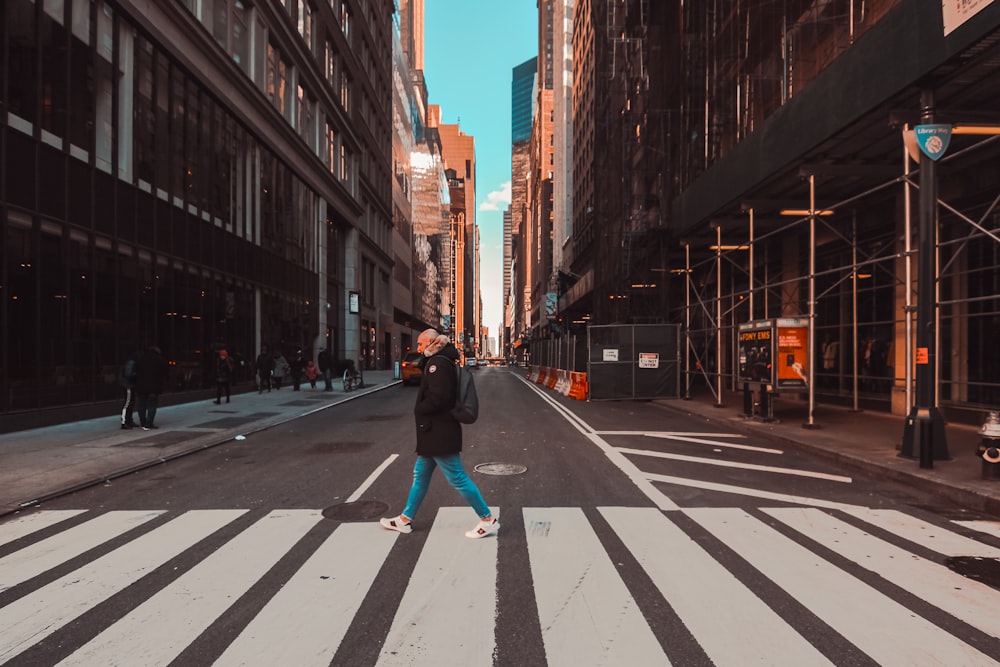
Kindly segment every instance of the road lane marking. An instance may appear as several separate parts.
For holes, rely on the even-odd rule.
[[[48,570],[161,515],[164,511],[111,511],[45,539],[0,559],[0,593]]]
[[[594,532],[581,509],[567,508],[524,508],[523,512],[531,570],[543,640],[548,664],[557,665],[670,665],[657,639]]]
[[[243,594],[323,517],[317,510],[274,510],[232,539],[65,659],[60,665],[112,665],[121,656],[128,656],[128,663],[152,667],[156,665],[167,665]]]
[[[654,508],[600,507],[599,511],[646,572],[657,588],[715,665],[739,667],[752,664],[795,665],[815,665],[832,664],[787,623],[664,514]]]
[[[345,502],[355,502],[360,498],[382,473],[399,455],[397,454],[392,454],[377,468],[372,472],[369,476],[348,498]]]
[[[463,535],[475,522],[477,516],[467,507],[444,507],[439,510],[407,585],[377,662],[377,666],[412,665],[452,665],[492,667],[495,648],[494,628],[496,619],[497,538],[469,539]],[[498,516],[496,507],[490,510]]]
[[[989,586],[953,572],[945,566],[920,557],[865,532],[820,510],[808,508],[776,508],[762,510],[811,539],[852,561],[991,636],[1000,637],[1000,592]]]
[[[843,483],[852,483],[852,478],[844,476],[803,470],[730,461],[647,450],[627,448],[617,448],[621,453],[628,454],[718,466],[799,476]]]
[[[770,448],[726,442],[721,442],[714,440],[661,433],[644,433],[643,435],[649,437],[693,443],[694,444],[701,444],[732,449],[738,449],[762,453],[781,455],[785,452],[780,449]]]
[[[602,450],[609,460],[621,470],[643,494],[661,510],[678,510],[679,506],[653,485],[642,471],[624,455],[602,438],[580,418],[547,395],[534,385],[521,378],[524,383],[550,405],[558,413],[562,416],[582,434]]]
[[[848,504],[807,497],[771,492],[752,488],[672,476],[649,473],[647,476],[649,480],[687,487],[742,495],[786,503],[799,504],[836,509],[842,509],[853,508],[858,506]]]
[[[739,555],[880,665],[978,665],[995,664],[989,657],[802,546],[740,509],[735,508],[713,509],[685,509],[686,514],[722,541]]]
[[[399,534],[372,523],[346,523],[339,526],[275,595],[229,646],[213,667],[224,667],[240,665],[294,665],[298,667],[325,667],[330,664],[355,615]]]
[[[85,512],[87,510],[35,510],[24,516],[17,517],[0,524],[0,545],[6,544],[43,529],[67,519]]]
[[[597,435],[637,436],[657,438],[731,449],[737,449],[763,453],[780,455],[784,454],[784,450],[768,447],[764,447],[727,442],[709,438],[743,438],[744,436],[735,434],[678,432],[634,431],[595,431]]]
[[[0,662],[4,662],[34,645],[67,623],[125,588],[243,514],[247,510],[200,510],[185,513],[32,593],[0,609]]]

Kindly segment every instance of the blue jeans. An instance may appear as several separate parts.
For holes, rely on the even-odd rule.
[[[402,515],[412,520],[419,508],[427,492],[431,477],[436,467],[440,467],[447,481],[469,504],[481,519],[491,516],[491,511],[476,485],[468,476],[464,470],[459,453],[447,456],[433,457],[417,456],[413,472],[413,481],[404,511]]]

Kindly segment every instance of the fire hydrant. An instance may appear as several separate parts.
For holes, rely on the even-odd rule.
[[[983,461],[981,473],[982,480],[1000,480],[1000,411],[990,411],[979,433],[981,440],[977,453]]]

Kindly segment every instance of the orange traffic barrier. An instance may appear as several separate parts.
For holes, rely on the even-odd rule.
[[[548,371],[548,367],[540,367],[538,376],[535,383],[544,385],[546,381]]]
[[[568,396],[571,385],[570,372],[565,370],[558,370],[558,380],[554,390],[564,396]]]
[[[546,386],[550,389],[554,389],[558,378],[558,369],[550,368],[548,375],[546,379]]]
[[[573,372],[570,374],[571,378],[571,385],[568,396],[577,400],[586,400],[589,389],[587,381],[586,373],[578,372]]]

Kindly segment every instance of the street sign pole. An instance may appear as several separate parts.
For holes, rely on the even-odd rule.
[[[925,149],[920,152],[918,240],[918,276],[916,350],[916,401],[907,418],[901,456],[912,456],[914,451],[918,452],[920,468],[933,468],[933,461],[949,459],[943,419],[936,403],[935,377],[937,360],[936,341],[936,242],[937,220],[937,186],[935,160]],[[933,91],[925,88],[921,93],[921,125],[934,124],[934,104]]]

